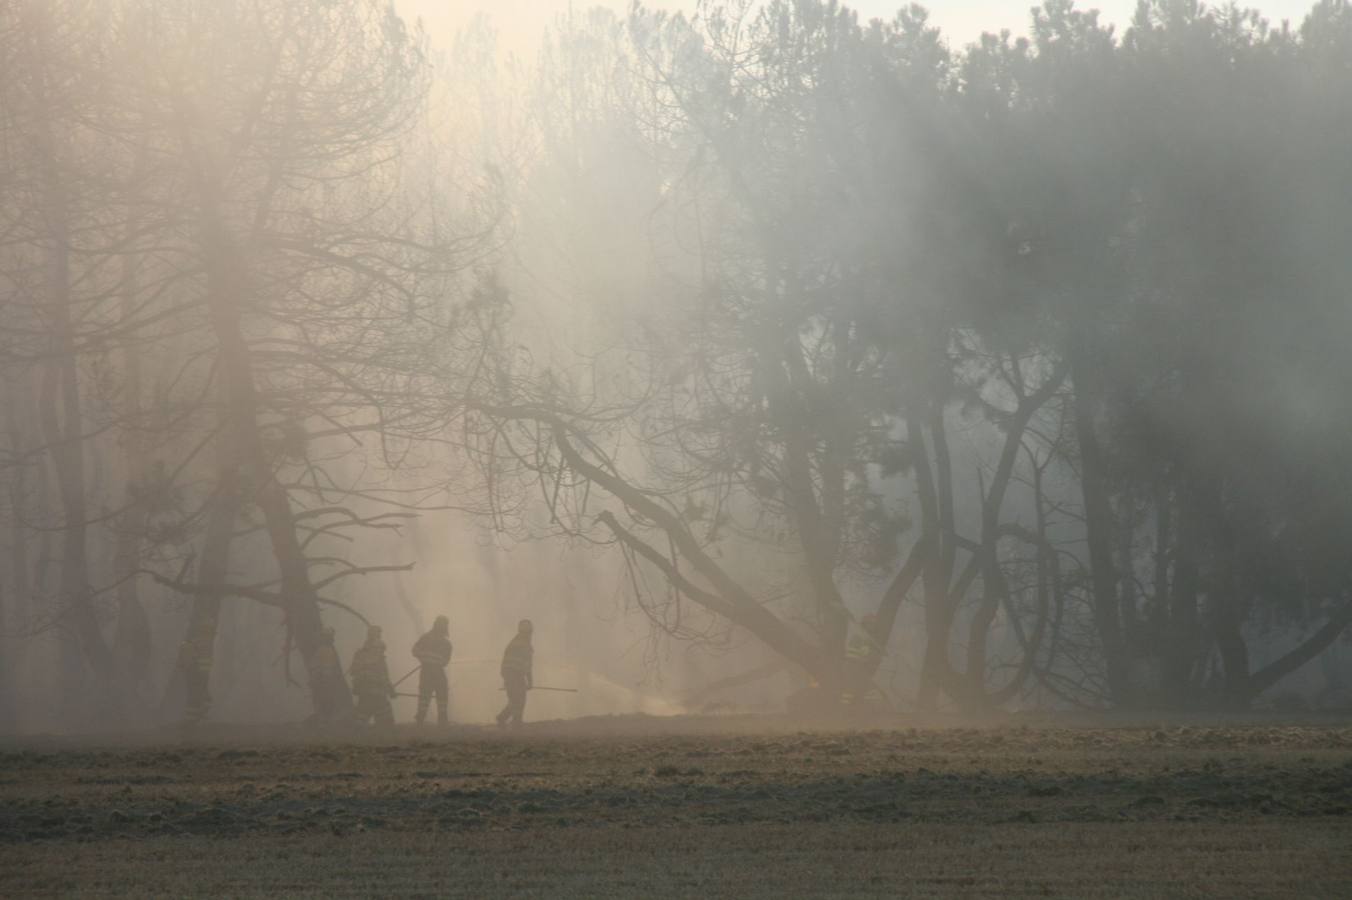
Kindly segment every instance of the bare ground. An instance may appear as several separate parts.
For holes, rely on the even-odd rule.
[[[185,741],[167,735],[103,740],[99,746],[44,739],[0,748],[0,896],[73,894],[339,896],[345,895],[678,896],[1352,896],[1352,726],[1339,723],[1090,723],[911,728],[848,732],[764,719],[654,719],[629,717],[535,726],[511,735],[476,728],[355,734],[226,730]]]

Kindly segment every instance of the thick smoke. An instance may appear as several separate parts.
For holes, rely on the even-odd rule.
[[[915,5],[880,18],[821,0],[570,11],[496,32],[486,18],[430,35],[378,0],[15,0],[0,8],[0,549],[0,728],[26,731],[346,718],[353,702],[345,670],[370,623],[382,626],[395,679],[414,667],[410,646],[438,614],[451,620],[453,717],[487,722],[501,703],[498,661],[520,618],[534,620],[539,683],[579,692],[531,695],[532,717],[733,710],[1157,708],[1238,709],[1265,702],[1345,704],[1352,601],[1349,396],[1352,265],[1343,245],[1352,222],[1352,5],[1325,0],[1277,25],[1242,7],[1150,0],[1116,21],[1062,0],[1032,10],[1027,34],[946,35]]]

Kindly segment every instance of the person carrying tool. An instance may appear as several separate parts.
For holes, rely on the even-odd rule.
[[[319,640],[308,666],[310,671],[310,685],[317,713],[314,719],[321,722],[343,721],[351,711],[351,696],[342,672],[342,667],[335,645],[335,632],[332,626],[321,626],[319,633]]]
[[[517,633],[508,644],[504,652],[500,670],[507,696],[507,704],[497,716],[497,722],[500,727],[505,727],[509,724],[518,727],[522,724],[527,692],[533,687],[533,648],[531,643],[533,626],[529,619],[522,619],[519,623]]]
[[[419,638],[411,651],[420,664],[419,689],[415,721],[419,726],[424,723],[430,702],[435,694],[439,725],[447,725],[448,685],[446,670],[452,655],[452,645],[448,636],[448,618],[443,615],[436,618],[431,630]]]
[[[355,653],[349,670],[356,702],[355,714],[358,721],[364,724],[373,719],[377,726],[389,726],[393,724],[393,715],[390,700],[396,693],[390,682],[381,627],[369,626],[366,641]]]

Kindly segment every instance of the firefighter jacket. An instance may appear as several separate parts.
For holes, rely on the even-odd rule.
[[[532,680],[533,652],[530,635],[519,633],[509,643],[505,650],[501,665],[501,674],[504,680],[514,676],[523,677],[528,681]]]
[[[390,693],[391,687],[385,653],[384,642],[368,642],[359,648],[354,655],[350,670],[354,694],[362,695]]]
[[[417,640],[413,647],[413,655],[424,666],[443,668],[448,665],[452,654],[452,644],[446,636],[430,631]]]

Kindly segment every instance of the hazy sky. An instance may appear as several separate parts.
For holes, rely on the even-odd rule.
[[[436,43],[444,45],[446,37],[477,13],[486,12],[493,18],[506,42],[520,49],[531,48],[545,24],[571,5],[579,10],[602,4],[622,11],[630,6],[630,0],[600,0],[596,2],[571,2],[567,0],[395,0],[397,6],[409,17],[421,16]],[[924,4],[931,12],[932,21],[940,27],[953,45],[959,46],[975,39],[983,30],[994,31],[1006,29],[1018,34],[1026,32],[1032,0],[936,0]],[[1314,0],[1257,0],[1245,5],[1256,6],[1275,24],[1285,17],[1297,26]],[[1100,0],[1080,3],[1081,8],[1100,8],[1105,19],[1122,27],[1128,22],[1137,0]],[[891,18],[906,0],[858,0],[844,4],[857,10],[862,18]],[[695,9],[695,0],[649,0],[648,7],[688,11]]]

